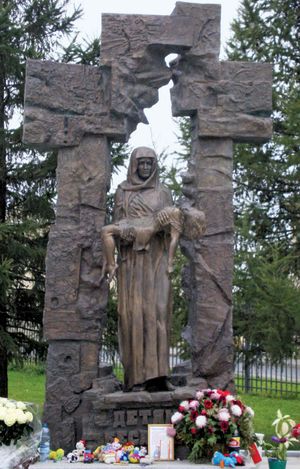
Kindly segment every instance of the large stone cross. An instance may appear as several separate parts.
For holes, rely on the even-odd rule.
[[[43,150],[58,149],[58,192],[56,222],[50,231],[47,260],[44,332],[49,343],[45,416],[51,427],[54,447],[72,448],[75,440],[81,437],[84,412],[83,396],[98,376],[98,357],[107,299],[107,287],[99,283],[102,260],[100,230],[105,220],[106,194],[110,179],[109,141],[126,141],[139,122],[147,122],[143,110],[158,101],[158,88],[173,78],[172,101],[173,115],[191,115],[193,128],[192,151],[183,181],[183,192],[190,203],[206,212],[207,230],[204,239],[191,243],[183,240],[183,248],[190,260],[187,282],[189,304],[189,325],[186,332],[190,342],[192,354],[192,370],[189,385],[229,388],[233,383],[232,352],[231,298],[233,262],[232,149],[234,141],[265,142],[271,135],[271,65],[237,62],[219,62],[220,36],[220,6],[178,2],[171,16],[122,15],[103,15],[101,54],[101,65],[97,67],[28,60],[26,76],[24,142]],[[164,59],[171,51],[180,55],[172,68],[166,66]],[[99,435],[102,428],[88,424],[85,433]]]

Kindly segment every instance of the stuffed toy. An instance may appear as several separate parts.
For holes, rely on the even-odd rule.
[[[74,463],[78,462],[78,455],[75,449],[73,452],[67,454],[67,459],[68,463]]]
[[[235,451],[229,454],[230,457],[235,458],[236,462],[236,465],[239,466],[244,466],[245,464],[243,456],[239,453]]]
[[[220,452],[215,452],[212,459],[212,464],[218,466],[223,462],[224,466],[222,467],[233,467],[233,469],[236,465],[236,459],[233,457],[229,456],[225,456]]]

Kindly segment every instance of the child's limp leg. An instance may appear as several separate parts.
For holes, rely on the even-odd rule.
[[[116,245],[115,241],[114,236],[119,236],[120,232],[119,228],[115,225],[108,225],[102,228],[102,232],[103,252],[103,258],[104,258],[101,276],[100,281],[104,278],[107,273],[108,277],[107,279],[109,283],[114,276],[118,267],[115,261],[115,251]]]

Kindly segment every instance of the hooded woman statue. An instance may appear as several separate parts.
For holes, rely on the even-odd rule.
[[[121,359],[124,367],[125,379],[124,391],[145,389],[152,390],[165,390],[169,388],[167,378],[169,371],[169,332],[171,321],[172,300],[170,279],[167,271],[168,265],[168,247],[171,237],[163,230],[149,236],[149,232],[153,233],[152,223],[155,215],[159,212],[163,214],[163,209],[173,205],[170,191],[160,183],[159,178],[157,159],[155,152],[151,149],[146,147],[140,147],[135,149],[131,155],[127,179],[118,186],[115,196],[114,223],[119,226],[122,232],[119,243],[119,254],[117,276],[118,298],[119,344]],[[139,228],[135,230],[136,236],[133,243],[131,228],[132,224]]]

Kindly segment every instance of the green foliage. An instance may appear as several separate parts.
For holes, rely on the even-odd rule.
[[[237,430],[241,440],[241,448],[247,448],[254,441],[253,412],[238,400],[232,396],[231,402],[226,401],[226,395],[221,395],[222,391],[218,391],[219,398],[215,399],[211,399],[211,390],[203,390],[202,396],[191,402],[192,408],[187,408],[189,405],[189,401],[183,401],[179,406],[179,411],[174,414],[172,418],[176,431],[176,438],[183,442],[190,450],[189,459],[195,462],[202,459],[211,459],[215,451],[227,452],[229,443]],[[240,416],[235,415],[232,411],[233,407],[240,409]]]
[[[68,15],[65,10],[68,0],[3,0],[0,5],[0,190],[0,277],[1,291],[0,314],[0,395],[7,395],[7,359],[19,359],[30,354],[33,349],[37,350],[42,357],[45,353],[45,347],[38,332],[41,326],[44,294],[44,262],[49,226],[54,217],[56,155],[51,153],[43,156],[21,144],[22,128],[18,123],[24,100],[24,83],[26,58],[51,59],[55,50],[60,46],[61,39],[72,32],[75,20],[81,15],[80,8],[75,8],[72,14]]]
[[[273,112],[274,134],[272,140],[264,146],[248,145],[236,145],[234,157],[234,171],[236,231],[236,263],[234,297],[235,314],[234,319],[235,333],[246,340],[246,352],[249,356],[258,349],[268,351],[274,360],[279,360],[286,354],[291,354],[298,344],[299,328],[299,258],[300,240],[299,236],[300,220],[299,214],[300,200],[299,192],[300,174],[300,120],[299,39],[298,35],[299,29],[298,0],[242,0],[238,17],[232,24],[233,38],[228,42],[227,53],[230,60],[271,62],[273,66]]]
[[[234,327],[235,336],[242,338],[240,345],[246,355],[251,356],[258,352],[265,351],[275,360],[280,360],[293,354],[300,335],[300,322],[299,313],[300,289],[294,274],[290,272],[290,267],[295,260],[293,253],[283,257],[281,246],[272,246],[265,244],[257,247],[255,251],[247,250],[247,245],[244,250],[238,249],[236,257],[234,305],[235,316]]]

